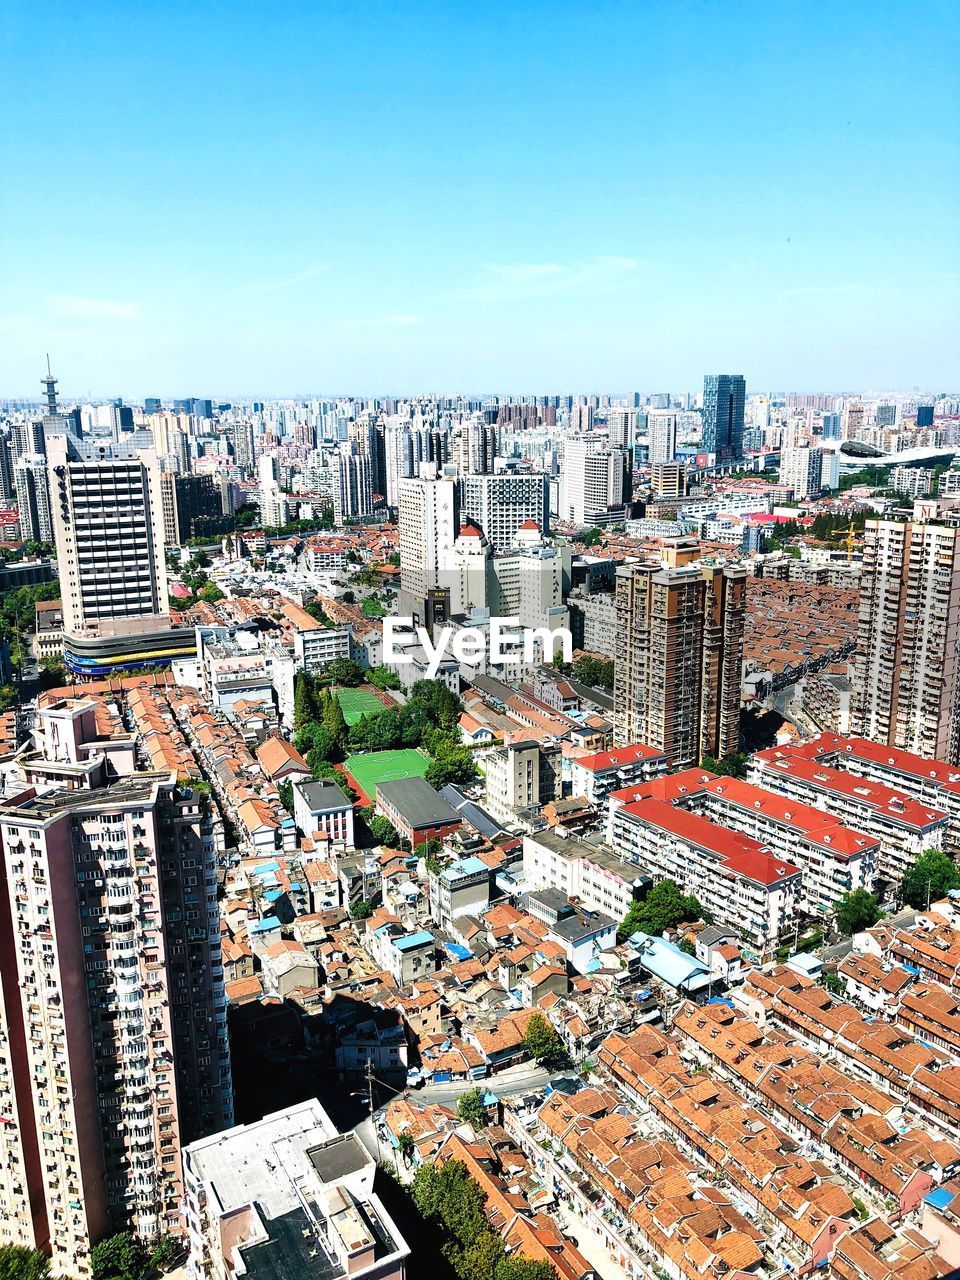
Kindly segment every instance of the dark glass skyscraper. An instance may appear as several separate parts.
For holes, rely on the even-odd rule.
[[[703,451],[717,454],[718,460],[742,457],[745,398],[745,378],[741,375],[720,374],[704,376],[703,419]]]

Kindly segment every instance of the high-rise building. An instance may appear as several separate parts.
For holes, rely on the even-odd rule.
[[[361,451],[357,444],[345,443],[340,445],[332,456],[330,465],[335,524],[340,525],[347,519],[369,519],[374,509],[373,498],[372,467],[369,455]],[[375,429],[371,427],[372,435],[377,436]]]
[[[162,402],[160,398],[148,397],[144,399],[144,414],[159,414],[162,410]]]
[[[641,741],[667,754],[672,768],[694,765],[706,754],[720,758],[738,750],[742,654],[746,596],[746,571],[738,567],[688,563],[675,568],[655,562],[617,569],[616,594],[617,620],[614,703],[615,740],[619,746]]]
[[[203,537],[215,537],[228,530],[231,523],[224,517],[220,488],[211,475],[181,475],[171,472],[162,472],[161,477],[165,543],[167,547],[183,546],[192,539]]]
[[[424,623],[430,618],[427,603],[429,593],[443,589],[442,573],[460,527],[460,504],[459,483],[455,477],[439,476],[437,466],[425,463],[420,477],[401,479],[399,485],[399,544],[401,575],[401,611]]]
[[[32,540],[52,543],[54,538],[50,502],[49,482],[46,457],[37,454],[18,457],[13,469],[14,486],[19,513],[21,536],[24,541]]]
[[[820,449],[804,443],[782,448],[781,452],[780,483],[791,488],[796,502],[819,495],[822,487],[822,463],[823,455]]]
[[[145,629],[169,621],[164,546],[163,511],[159,471],[154,453],[147,451],[135,457],[109,456],[102,448],[93,459],[71,457],[62,436],[50,441],[54,524],[61,581],[65,631],[103,630],[116,622],[135,622]]]
[[[671,464],[675,461],[677,432],[677,415],[673,412],[650,412],[647,417],[648,437],[648,460],[651,465],[664,464]]]
[[[705,376],[704,383],[702,422],[702,439],[704,451],[716,455],[718,460],[736,460],[742,456],[745,404],[745,380],[742,375],[719,374]]]
[[[862,572],[860,583],[860,612],[852,727],[854,734],[950,763],[960,763],[960,542],[960,531],[934,524],[869,520],[865,528]]]
[[[472,422],[462,426],[459,438],[459,450],[458,467],[462,475],[484,475],[492,473],[499,450],[499,434],[497,426],[480,422]]]
[[[614,523],[624,519],[631,497],[632,471],[630,455],[627,450],[605,448],[601,437],[575,436],[567,438],[563,454],[561,519],[581,526]]]
[[[916,425],[919,427],[928,427],[933,425],[934,419],[934,405],[926,404],[928,405],[918,405],[916,413]]]
[[[212,831],[206,797],[179,784],[175,773],[150,772],[117,777],[107,786],[24,793],[0,806],[3,881],[0,887],[0,1098],[6,1158],[0,1168],[0,1240],[50,1250],[54,1273],[87,1278],[91,1243],[122,1229],[145,1238],[179,1232],[182,1203],[181,1147],[232,1122],[232,1098]],[[56,748],[66,762],[98,732],[92,703],[67,703],[49,709],[60,721]]]
[[[841,417],[839,413],[835,412],[825,412],[822,417],[822,435],[824,440],[839,440],[841,437]]]
[[[892,426],[896,424],[897,416],[897,404],[889,402],[877,403],[876,409],[875,420],[877,426]]]
[[[514,546],[519,528],[532,521],[536,523],[542,534],[548,532],[549,518],[548,497],[546,477],[542,474],[522,475],[505,473],[492,475],[467,475],[462,479],[463,515],[477,523],[486,535],[495,550],[501,550]]]
[[[631,409],[616,409],[609,412],[607,416],[608,440],[611,447],[620,448],[631,450],[635,442],[635,431],[637,420],[637,413]]]
[[[51,506],[63,605],[65,662],[70,670],[99,677],[146,665],[162,665],[196,650],[193,628],[171,630],[164,548],[164,525],[160,473],[155,454],[148,450],[137,452],[93,441],[79,454],[68,436],[52,436],[48,441]]]

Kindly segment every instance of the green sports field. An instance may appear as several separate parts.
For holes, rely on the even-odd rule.
[[[364,715],[374,714],[384,709],[384,705],[371,691],[361,688],[352,688],[340,687],[333,690],[341,708],[347,725],[351,726],[358,722]]]
[[[431,762],[429,757],[417,749],[399,749],[359,754],[349,757],[344,763],[343,768],[355,781],[367,796],[370,802],[374,803],[377,784],[383,782],[424,776]]]

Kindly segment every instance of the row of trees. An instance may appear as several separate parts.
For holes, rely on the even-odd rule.
[[[484,1211],[486,1197],[479,1185],[472,1179],[463,1161],[449,1160],[441,1166],[431,1163],[420,1164],[413,1179],[411,1190],[414,1204],[427,1223],[434,1226],[442,1235],[441,1251],[459,1280],[556,1280],[556,1271],[549,1263],[516,1255],[507,1256],[502,1239],[489,1224]]]
[[[900,890],[903,904],[925,911],[933,903],[953,890],[960,890],[960,869],[949,855],[940,850],[927,850],[920,855],[904,876]],[[878,922],[883,913],[877,896],[861,888],[846,894],[838,903],[836,914],[836,926],[839,934],[850,935],[871,927]]]
[[[387,707],[362,717],[352,727],[347,725],[335,693],[305,673],[298,676],[294,707],[295,744],[317,777],[333,777],[335,765],[351,753],[420,747],[432,758],[425,778],[431,786],[438,788],[448,783],[469,784],[477,778],[478,772],[472,753],[460,740],[457,727],[461,706],[460,699],[440,682],[416,681],[406,704],[399,708]],[[337,664],[333,663],[325,675],[328,679]]]

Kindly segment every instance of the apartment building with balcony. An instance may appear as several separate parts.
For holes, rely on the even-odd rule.
[[[917,801],[902,792],[808,758],[803,748],[777,747],[752,755],[748,769],[748,780],[794,800],[820,809],[879,841],[880,851],[876,866],[877,877],[888,885],[897,886],[920,853],[927,849],[943,847],[950,819],[945,812]]]
[[[865,527],[860,597],[859,633],[856,663],[856,692],[852,714],[853,731],[865,738],[953,764],[960,761],[960,530],[933,523],[903,523],[886,520],[868,520]]]
[[[880,783],[901,792],[922,804],[946,812],[950,818],[944,847],[952,852],[960,852],[960,767],[919,755],[901,748],[855,736],[841,736],[825,733],[794,748],[799,754],[869,781]]]
[[[879,840],[852,829],[817,808],[732,777],[717,777],[704,771],[691,770],[664,780],[663,788],[669,788],[672,802],[756,840],[777,856],[802,869],[802,888],[798,903],[806,912],[829,914],[846,893],[859,888],[873,889],[880,848]]]
[[[661,751],[644,743],[632,743],[608,751],[578,757],[572,760],[570,768],[573,796],[585,796],[589,803],[599,811],[605,808],[608,797],[612,791],[640,784],[665,774],[668,768],[668,757]]]
[[[143,1237],[180,1232],[182,1144],[232,1122],[232,1099],[214,857],[205,797],[177,783],[176,773],[150,772],[119,778],[107,788],[25,792],[0,804],[3,881],[0,887],[0,1110],[8,1157],[0,1173],[0,1239],[50,1250],[53,1271],[86,1278],[91,1244],[114,1231],[129,1229]]]
[[[672,878],[684,892],[694,894],[716,921],[735,927],[749,947],[760,957],[769,956],[785,935],[793,929],[802,889],[802,873],[798,867],[777,857],[757,841],[651,795],[620,807],[611,814],[610,842],[616,855],[632,862],[655,880]]]

